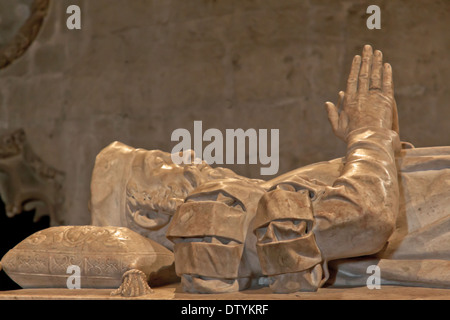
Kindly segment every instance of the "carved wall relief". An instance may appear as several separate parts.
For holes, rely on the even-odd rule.
[[[49,0],[3,0],[0,4],[0,69],[4,68],[23,55],[36,37],[40,29],[49,7]]]
[[[64,173],[53,168],[40,159],[33,150],[27,141],[25,132],[21,129],[0,135],[0,195],[5,205],[7,217],[12,217],[25,211],[36,210],[36,219],[46,215],[50,216],[53,225],[57,225],[58,213],[62,208],[64,198],[62,190],[62,186],[64,178]]]

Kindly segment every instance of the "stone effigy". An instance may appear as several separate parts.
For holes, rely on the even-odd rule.
[[[188,176],[178,165],[171,163],[169,154],[162,153],[167,160],[152,175],[147,175],[135,191],[141,198],[133,196],[135,212],[148,207],[152,213],[147,218],[156,224],[161,215],[157,203],[171,203],[170,210],[164,210],[167,238],[173,242],[177,274],[181,277],[183,290],[190,292],[227,292],[245,289],[255,285],[269,285],[274,292],[313,291],[324,285],[345,286],[358,286],[366,284],[368,265],[379,265],[382,269],[382,283],[450,288],[450,272],[448,231],[450,224],[449,201],[450,147],[421,148],[415,149],[406,143],[401,147],[391,65],[383,63],[382,53],[365,45],[362,55],[354,58],[345,92],[340,92],[337,106],[329,102],[325,103],[329,119],[336,136],[347,143],[347,153],[345,157],[300,168],[269,181],[250,180],[230,174],[202,179],[201,168],[208,168],[208,164],[191,165]],[[102,224],[102,218],[115,219],[116,224],[133,228],[132,222],[123,220],[123,216],[133,216],[130,206],[112,209],[97,200],[112,197],[114,193],[98,186],[103,179],[124,174],[127,169],[120,169],[114,173],[103,163],[108,163],[107,154],[110,162],[130,147],[116,144],[101,151],[94,169],[91,207],[94,224]],[[146,185],[154,189],[175,190],[184,184],[175,179],[194,181],[183,192],[161,193],[143,200]],[[114,189],[123,188],[116,194],[121,197],[130,196],[128,180],[115,179]],[[148,170],[142,162],[132,170]],[[162,171],[170,179],[158,179]]]
[[[114,142],[100,152],[97,156],[91,180],[91,196],[89,205],[92,218],[92,225],[101,226],[121,226],[126,227],[163,245],[173,251],[173,243],[166,238],[166,232],[172,217],[176,210],[184,201],[189,193],[206,182],[219,179],[233,179],[260,182],[239,176],[229,169],[221,168],[213,168],[204,162],[200,164],[185,164],[177,165],[173,163],[170,154],[157,150],[136,149],[119,142]]]
[[[340,91],[337,106],[327,101],[326,110],[335,135],[347,144],[347,152],[344,158],[313,164],[287,173],[268,181],[245,178],[223,168],[213,168],[205,163],[178,165],[172,162],[170,154],[157,150],[136,149],[117,142],[104,149],[97,157],[92,177],[90,207],[93,225],[103,228],[111,226],[128,228],[163,245],[174,254],[176,274],[180,277],[183,291],[195,293],[232,292],[258,286],[269,286],[274,293],[314,291],[323,286],[366,286],[368,266],[381,267],[381,284],[450,288],[450,248],[449,243],[450,211],[450,147],[416,148],[409,144],[400,142],[398,120],[391,66],[383,61],[382,53],[367,45],[353,61],[345,92]],[[142,283],[144,278],[138,267],[127,271],[117,293],[127,296],[149,292]]]

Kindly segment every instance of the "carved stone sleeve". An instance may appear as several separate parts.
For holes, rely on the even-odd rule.
[[[330,187],[324,187],[313,200],[313,209],[316,222],[314,231],[318,245],[325,260],[332,260],[345,257],[352,257],[376,253],[382,249],[394,229],[399,205],[399,194],[396,163],[395,162],[395,151],[399,143],[398,135],[394,131],[373,127],[356,130],[349,134],[347,153],[344,166],[341,174]]]

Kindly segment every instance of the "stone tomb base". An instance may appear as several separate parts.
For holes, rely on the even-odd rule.
[[[112,300],[133,299],[156,300],[450,300],[450,289],[439,289],[416,287],[382,286],[379,290],[375,289],[371,290],[365,287],[349,288],[321,288],[316,292],[306,292],[287,294],[275,294],[271,293],[269,288],[263,288],[255,290],[248,290],[235,293],[225,294],[192,294],[182,293],[178,284],[174,284],[167,286],[153,288],[154,293],[137,298],[125,298],[114,296],[110,296],[111,289],[82,289],[78,290],[60,289],[28,289],[5,291],[0,291],[0,300]]]

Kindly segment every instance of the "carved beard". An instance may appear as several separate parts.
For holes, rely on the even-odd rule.
[[[144,236],[156,241],[172,251],[173,245],[165,236],[166,230],[178,206],[182,204],[190,191],[194,189],[192,182],[185,177],[190,168],[184,168],[184,170],[175,173],[167,177],[159,177],[156,174],[153,178],[146,175],[135,175],[128,181],[126,189],[125,217],[127,227],[135,231]],[[198,172],[195,175],[195,181],[201,178]]]
[[[195,188],[209,181],[224,178],[238,177],[233,171],[222,168],[214,169],[204,162],[200,164],[182,165],[179,171],[172,174],[159,177],[159,173],[161,169],[152,170],[151,174],[141,175],[134,175],[127,184],[126,193],[126,198],[127,218],[131,219],[136,225],[149,230],[157,230],[167,225],[178,208]],[[166,164],[170,168],[174,164]]]
[[[235,173],[228,169],[220,168],[214,169],[204,162],[200,164],[188,164],[174,165],[170,160],[170,154],[160,152],[156,154],[163,161],[159,164],[152,167],[143,165],[133,168],[134,171],[126,187],[126,202],[125,211],[126,225],[133,230],[164,245],[166,248],[173,249],[173,243],[167,240],[165,233],[171,220],[177,209],[194,189],[209,181],[223,178],[238,177]]]

